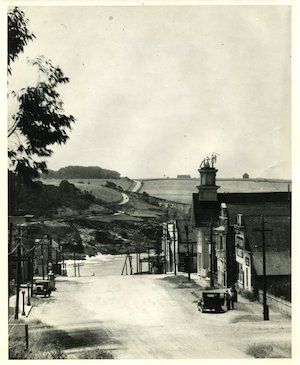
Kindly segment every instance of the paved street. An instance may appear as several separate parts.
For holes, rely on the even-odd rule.
[[[125,257],[99,256],[88,260],[81,268],[81,277],[61,277],[57,279],[57,291],[48,299],[44,299],[40,305],[32,309],[28,320],[38,319],[52,328],[46,330],[53,333],[64,348],[69,358],[74,358],[82,348],[91,348],[96,347],[109,350],[117,359],[146,359],[246,358],[247,344],[268,341],[284,343],[290,342],[290,320],[272,311],[270,313],[271,321],[263,322],[259,304],[245,301],[237,304],[237,310],[219,314],[201,313],[197,311],[197,296],[200,291],[196,286],[171,275],[143,275],[121,276],[120,273]],[[73,275],[71,264],[69,266],[69,275]]]

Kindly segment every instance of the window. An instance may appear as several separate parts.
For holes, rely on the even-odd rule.
[[[237,224],[238,226],[242,226],[243,224],[243,215],[241,214],[237,214]]]
[[[239,283],[240,281],[243,285],[244,283],[244,275],[243,268],[242,264],[239,264],[238,267],[238,277]]]
[[[223,250],[223,237],[221,234],[220,238],[220,242],[219,240],[220,245],[219,246],[220,250]]]

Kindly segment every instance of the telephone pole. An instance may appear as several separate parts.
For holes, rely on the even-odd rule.
[[[264,320],[269,320],[269,308],[267,304],[266,289],[266,263],[265,244],[265,232],[268,231],[272,231],[269,229],[270,230],[265,229],[264,215],[263,213],[261,217],[261,221],[262,227],[261,225],[262,239],[262,245],[263,265],[263,316]]]
[[[74,266],[74,275],[76,278],[76,254],[74,250],[73,254]]]
[[[263,319],[265,320],[269,320],[269,308],[267,304],[267,300],[266,289],[267,291],[266,284],[266,262],[265,243],[265,232],[269,231],[273,231],[270,229],[266,229],[265,227],[264,214],[262,214],[261,217],[261,229],[255,229],[255,231],[260,231],[262,234],[262,250],[263,270]]]
[[[210,278],[210,287],[213,288],[214,286],[214,251],[213,234],[213,226],[211,221],[210,226],[210,261],[210,269],[211,273]]]
[[[42,271],[43,281],[45,278],[44,263],[44,249],[43,240],[42,238],[41,244],[41,248],[42,264]]]
[[[176,242],[175,227],[175,223],[173,223],[173,232],[174,248],[174,273],[175,277],[177,275],[176,264]]]
[[[187,246],[187,264],[188,268],[187,266],[188,272],[188,281],[192,280],[191,279],[191,271],[190,258],[189,241],[189,230],[188,232],[189,226],[187,225],[183,226],[185,227],[186,236]]]
[[[13,318],[18,319],[19,317],[19,300],[21,277],[21,231],[20,226],[18,226],[18,230],[17,251],[17,258],[16,277],[16,296],[15,313],[15,317]]]

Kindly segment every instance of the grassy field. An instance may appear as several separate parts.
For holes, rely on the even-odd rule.
[[[148,179],[146,180],[141,180],[143,183],[142,189],[138,192],[142,193],[146,192],[150,195],[156,197],[181,203],[192,204],[192,194],[197,192],[197,186],[200,185],[200,179]],[[281,192],[288,191],[288,184],[291,185],[291,181],[287,180],[247,179],[217,179],[216,183],[221,187],[217,191],[221,193],[258,192]]]
[[[93,194],[97,198],[101,200],[106,203],[119,203],[122,199],[122,194],[118,191],[103,186],[107,181],[111,181],[120,186],[125,190],[126,190],[132,185],[132,181],[128,179],[119,179],[68,179],[69,182],[73,184],[78,188],[89,192]],[[62,179],[40,179],[43,184],[59,185]]]

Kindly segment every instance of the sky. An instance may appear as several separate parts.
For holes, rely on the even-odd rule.
[[[133,178],[175,177],[179,174],[188,174],[197,178],[199,166],[204,157],[218,153],[216,166],[219,177],[241,177],[246,172],[252,177],[277,178],[291,178],[291,63],[290,6],[195,6],[29,6],[21,7],[29,21],[29,28],[37,38],[26,47],[25,51],[13,65],[12,74],[8,79],[9,89],[14,91],[37,82],[37,72],[25,61],[40,55],[50,58],[70,78],[70,82],[59,89],[64,104],[65,112],[74,116],[76,121],[66,144],[62,146],[55,146],[53,155],[48,159],[48,167],[55,170],[68,165],[96,166],[119,171],[121,175]],[[16,105],[9,102],[9,114],[13,113]]]

